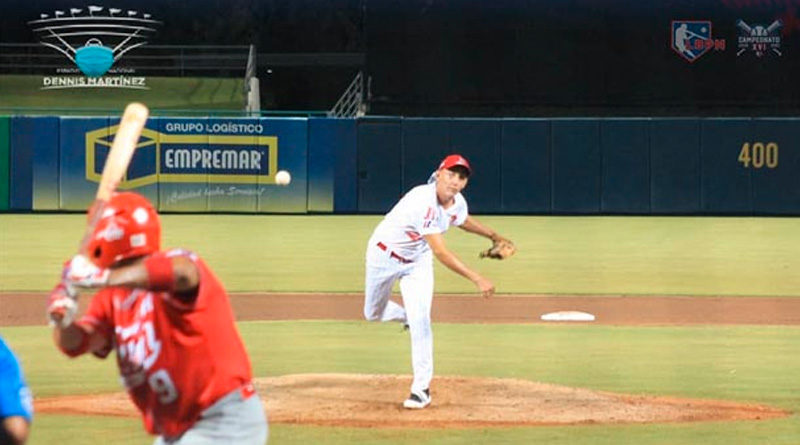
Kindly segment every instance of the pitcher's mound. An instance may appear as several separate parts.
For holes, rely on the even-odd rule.
[[[432,404],[422,410],[405,410],[401,403],[408,395],[411,380],[409,376],[346,374],[303,374],[258,380],[256,385],[265,400],[271,422],[374,427],[434,427],[508,426],[607,423],[638,423],[717,420],[751,420],[787,416],[784,411],[768,407],[728,402],[624,395],[515,379],[460,377],[435,377],[431,386]]]
[[[425,428],[627,423],[680,422],[722,420],[754,420],[788,416],[787,412],[771,407],[723,401],[625,395],[514,379],[459,377],[436,377],[431,387],[432,404],[423,410],[405,410],[401,404],[408,394],[411,380],[408,376],[347,374],[301,374],[254,380],[264,402],[270,423],[284,423],[366,427],[406,427]],[[36,400],[36,411],[137,416],[136,412],[124,393],[90,396],[74,396]]]

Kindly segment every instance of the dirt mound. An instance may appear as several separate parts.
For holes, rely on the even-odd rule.
[[[787,412],[771,407],[722,401],[624,395],[514,379],[462,377],[436,377],[431,387],[433,402],[427,409],[416,411],[402,409],[401,402],[407,395],[411,379],[407,376],[349,374],[300,374],[269,378],[258,378],[255,383],[267,411],[270,423],[284,423],[365,427],[406,427],[429,428],[620,423],[645,423],[735,420],[754,420],[788,416]],[[71,396],[36,400],[36,411],[123,416],[137,416],[135,409],[124,393],[87,396]]]

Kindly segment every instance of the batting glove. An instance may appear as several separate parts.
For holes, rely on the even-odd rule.
[[[49,297],[48,302],[47,313],[50,327],[55,326],[65,328],[73,322],[77,309],[77,292],[72,286],[62,281],[54,288]]]
[[[107,286],[109,278],[110,269],[100,268],[93,264],[86,256],[78,254],[73,257],[69,264],[66,274],[66,280],[70,285],[81,288],[99,288]]]

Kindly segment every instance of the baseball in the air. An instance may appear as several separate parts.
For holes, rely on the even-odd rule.
[[[289,172],[285,170],[281,170],[276,173],[275,178],[275,182],[277,185],[281,185],[283,186],[288,185],[291,181],[291,176]]]

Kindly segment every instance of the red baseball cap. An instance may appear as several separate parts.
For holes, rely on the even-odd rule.
[[[458,154],[451,154],[445,158],[439,165],[439,169],[449,169],[456,166],[461,166],[467,169],[468,173],[472,174],[471,173],[471,168],[467,159],[462,156]]]

